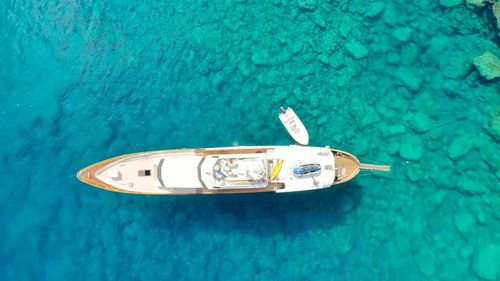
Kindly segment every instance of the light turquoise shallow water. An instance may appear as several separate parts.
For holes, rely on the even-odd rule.
[[[0,280],[466,280],[500,280],[500,80],[485,80],[472,64],[474,58],[488,51],[500,58],[492,8],[469,9],[460,1],[444,1],[454,7],[447,8],[436,1],[340,1],[336,0],[210,1],[141,1],[9,0],[0,2],[0,130],[0,173],[3,178],[0,195]],[[355,153],[362,161],[392,164],[391,174],[366,173],[339,188],[305,193],[175,197],[134,196],[107,192],[84,185],[73,176],[80,168],[103,159],[131,152],[184,147],[285,144],[291,142],[277,118],[279,105],[293,106],[309,129],[313,145],[328,145]]]

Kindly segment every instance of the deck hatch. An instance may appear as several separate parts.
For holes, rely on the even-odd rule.
[[[138,172],[138,176],[151,176],[151,170],[139,170]]]

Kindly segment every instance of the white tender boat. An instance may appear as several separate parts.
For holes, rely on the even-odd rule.
[[[355,156],[347,152],[326,147],[312,147],[296,145],[288,146],[245,146],[199,149],[185,149],[144,152],[120,156],[99,162],[79,171],[77,177],[83,182],[107,190],[124,193],[169,195],[178,194],[213,194],[269,192],[291,192],[327,188],[350,180],[356,176],[362,168],[388,171],[390,166],[369,165],[361,164]],[[293,111],[289,118],[281,119],[286,127],[292,117],[294,124],[299,124],[300,130],[295,130],[298,139],[305,141],[307,131]],[[290,132],[295,139],[293,128]]]
[[[302,122],[291,108],[285,109],[282,107],[280,108],[281,112],[279,118],[285,127],[288,132],[297,143],[301,145],[308,145],[309,141],[309,135],[305,127]]]

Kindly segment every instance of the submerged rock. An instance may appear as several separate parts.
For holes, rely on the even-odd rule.
[[[476,255],[474,260],[473,267],[475,271],[478,276],[484,279],[491,280],[498,280],[500,277],[500,265],[499,267],[500,259],[500,245],[492,244],[488,244],[480,247],[480,248]]]
[[[399,112],[389,118],[391,118],[395,117],[399,114],[403,114],[407,112],[408,108],[408,103],[398,91],[391,91],[385,95],[384,100],[385,104],[387,108],[380,108],[380,113],[384,114],[390,111],[386,109],[392,109]]]
[[[462,136],[453,140],[449,146],[447,152],[450,159],[455,160],[467,154],[471,149],[475,147],[475,138],[472,136]]]
[[[410,39],[413,32],[414,31],[410,28],[404,27],[396,27],[398,28],[394,29],[393,33],[392,33],[394,37],[395,38],[399,41],[402,42],[408,42]]]
[[[443,84],[442,87],[446,95],[451,96],[449,97],[454,97],[458,94],[460,93],[460,86],[461,86],[459,82],[455,80],[451,79],[446,79]]]
[[[441,206],[441,204],[445,201],[447,194],[447,192],[443,190],[439,190],[439,191],[433,193],[429,199],[429,202],[434,208],[435,209]]]
[[[423,113],[419,112],[418,112],[411,116],[410,125],[413,130],[418,133],[423,133],[431,129],[435,124],[434,120],[433,120]]]
[[[414,43],[413,42],[409,42],[409,43],[403,45],[401,50],[400,63],[404,65],[410,65],[414,64],[417,60],[419,55],[419,50],[418,46]]]
[[[352,57],[356,59],[360,59],[364,57],[368,54],[368,50],[366,48],[362,43],[357,40],[349,40],[345,45],[345,47],[348,52]]]
[[[324,52],[328,54],[331,54],[336,48],[338,41],[339,37],[338,39],[337,33],[335,29],[327,29],[325,33],[325,35],[322,39],[322,47]]]
[[[302,78],[311,75],[315,73],[316,69],[313,64],[308,64],[308,65],[299,69],[295,72],[297,78]]]
[[[423,146],[421,140],[416,136],[408,136],[404,138],[403,138],[399,152],[401,157],[407,160],[411,160],[416,161],[420,159],[422,157],[423,153]]]
[[[365,16],[370,17],[375,17],[381,14],[385,7],[385,3],[383,2],[372,2],[367,8],[365,12]]]
[[[491,3],[491,0],[466,0],[466,5],[469,7],[477,8],[481,8],[485,6],[487,4]]]
[[[481,76],[488,80],[492,80],[496,78],[500,77],[500,59],[495,56],[495,55],[488,51],[487,51],[482,55],[475,58],[474,57],[473,64],[475,65],[479,72]]]
[[[296,55],[300,53],[304,48],[304,43],[301,41],[297,40],[293,42],[291,47],[293,55]]]
[[[419,169],[409,168],[411,169],[408,169],[406,174],[408,178],[411,182],[416,182],[420,180],[426,176],[425,172],[423,170]]]
[[[396,124],[398,125],[386,126],[382,127],[382,132],[384,137],[398,135],[398,134],[402,134],[406,132],[406,128],[402,125],[400,124]]]
[[[268,71],[263,72],[256,76],[257,80],[258,81],[262,84],[266,86],[273,86],[277,85],[277,81],[279,81],[279,72],[272,70]]]
[[[329,58],[329,63],[333,69],[339,69],[345,66],[346,64],[345,57],[339,52],[334,52]]]
[[[454,222],[455,226],[460,233],[466,235],[472,230],[476,224],[476,221],[473,215],[468,213],[464,213],[460,214],[455,214],[454,217]]]
[[[350,32],[352,28],[352,20],[349,18],[344,18],[346,19],[342,20],[338,28],[339,32],[339,33],[342,37],[346,38],[347,36]]]
[[[415,257],[416,262],[421,273],[422,273],[427,276],[432,276],[436,271],[436,266],[435,255],[430,251],[423,250],[418,252],[417,253]]]
[[[486,125],[486,129],[491,135],[497,139],[500,139],[500,106],[496,106],[488,112],[488,117]]]
[[[448,281],[465,280],[471,280],[466,277],[468,273],[469,261],[467,260],[462,260],[453,258],[446,259],[438,265],[438,269],[436,273],[437,277],[439,277],[434,280]],[[449,250],[444,250],[447,252],[441,255],[443,256],[454,257],[455,253],[453,248]]]
[[[298,5],[300,9],[311,11],[315,10],[317,8],[318,2],[317,0],[298,0]]]
[[[361,101],[361,99],[355,97],[351,100],[350,109],[350,113],[356,121],[359,128],[364,128],[369,125],[375,123],[380,120],[379,116],[373,108],[367,105]]]
[[[213,75],[212,74],[211,80],[213,87],[217,89],[220,89],[221,85],[222,85],[224,80],[224,76],[223,72],[218,72]]]
[[[270,55],[268,51],[264,49],[258,49],[254,51],[251,56],[251,60],[255,65],[260,66],[270,65],[272,64]]]
[[[465,77],[468,73],[471,67],[471,63],[469,58],[466,56],[459,55],[457,56],[453,56],[449,58],[446,59],[446,65],[443,65],[444,76],[448,77],[449,78],[457,79]]]
[[[387,5],[384,10],[382,17],[385,23],[390,26],[395,26],[398,22],[399,20],[398,16],[399,16],[392,2],[388,2]]]
[[[394,76],[402,82],[409,89],[413,91],[417,91],[420,89],[421,85],[421,81],[420,77],[415,74],[410,68],[406,68],[402,67],[395,71]]]
[[[478,174],[472,171],[469,171],[457,177],[456,188],[459,191],[463,193],[470,194],[480,194],[484,193],[488,191],[488,187],[485,186],[484,183],[478,182],[476,179]]]
[[[324,28],[328,25],[327,24],[324,14],[319,10],[316,10],[314,13],[313,17],[313,21],[320,27]]]
[[[445,7],[449,8],[459,6],[462,2],[462,0],[439,0],[439,4]]]
[[[340,227],[336,227],[333,231],[335,239],[333,241],[332,249],[335,254],[345,254],[349,252],[352,248],[352,243],[353,245],[352,238],[352,234],[350,228],[346,226],[338,226]]]
[[[318,57],[318,60],[322,63],[326,65],[327,64],[329,64],[329,58],[328,56],[324,54],[320,54]]]
[[[496,23],[498,31],[500,32],[500,1],[497,0],[493,2],[492,10],[493,14],[494,15],[496,19]]]
[[[474,248],[472,246],[468,245],[466,245],[466,246],[460,249],[459,253],[461,257],[465,259],[469,259],[472,255],[474,252]]]
[[[347,213],[352,211],[354,207],[354,203],[352,198],[348,196],[341,196],[339,202],[340,200],[340,208],[341,212],[346,213]]]
[[[238,65],[238,70],[244,77],[248,77],[251,73],[252,71],[249,64],[247,60],[242,60]]]

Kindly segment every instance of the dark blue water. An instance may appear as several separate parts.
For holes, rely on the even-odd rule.
[[[0,197],[0,280],[448,280],[498,280],[500,276],[500,144],[500,79],[487,80],[472,63],[487,51],[500,58],[499,42],[490,6],[474,10],[459,1],[383,1],[291,0],[259,1],[145,1],[7,0],[0,2],[0,174],[2,178]],[[290,144],[290,140],[277,118],[280,105],[293,106],[308,128],[314,146],[327,145],[352,152],[365,162],[393,165],[391,174],[364,173],[351,182],[328,190],[290,194],[273,194],[163,197],[116,194],[82,184],[73,176],[79,169],[103,159],[127,153],[160,149],[247,145]]]

